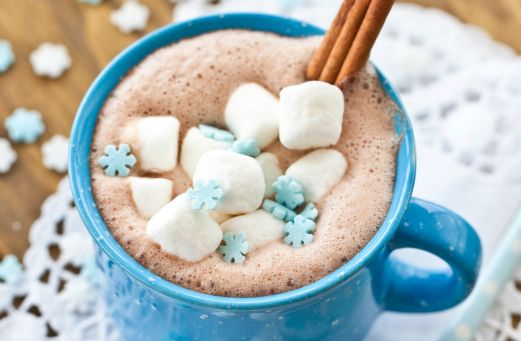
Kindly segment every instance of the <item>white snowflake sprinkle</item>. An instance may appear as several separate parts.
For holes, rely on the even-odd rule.
[[[111,23],[124,33],[129,33],[142,30],[146,27],[150,13],[148,7],[142,4],[136,0],[126,0],[120,8],[112,12],[110,18]]]
[[[2,39],[0,39],[0,73],[2,73],[8,70],[12,65],[15,61],[15,56],[11,45],[9,41]]]
[[[69,139],[61,135],[56,135],[42,145],[42,149],[43,163],[46,168],[59,172],[66,172],[67,168],[68,157],[68,153]]]
[[[85,279],[81,277],[76,277],[71,280],[67,282],[63,290],[59,295],[60,299],[63,303],[66,310],[72,313],[84,314],[90,311],[96,298],[95,293],[96,293],[90,283]]]
[[[0,173],[7,173],[11,168],[13,164],[17,159],[17,155],[16,153],[12,148],[8,140],[3,138],[0,138]]]
[[[30,60],[34,73],[40,76],[46,76],[52,78],[59,78],[71,65],[71,60],[67,48],[63,45],[44,42],[36,50],[31,53]]]

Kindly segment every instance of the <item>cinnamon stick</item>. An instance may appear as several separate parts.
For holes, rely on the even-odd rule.
[[[356,0],[344,0],[341,5],[340,9],[327,32],[326,33],[321,44],[314,53],[308,65],[307,72],[307,79],[312,80],[318,80],[334,45],[346,20],[348,13],[353,6]]]
[[[366,13],[371,2],[371,0],[356,0],[350,11],[348,13],[344,24],[336,41],[327,59],[320,76],[319,80],[330,83],[334,83],[345,60],[366,15]]]
[[[341,68],[336,79],[337,84],[341,83],[345,78],[353,76],[357,71],[363,67],[368,60],[370,55],[370,52],[385,21],[389,13],[394,2],[394,0],[371,0],[370,4],[364,19]]]

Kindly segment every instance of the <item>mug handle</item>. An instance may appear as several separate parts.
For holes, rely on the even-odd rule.
[[[429,252],[445,261],[449,266],[440,270],[423,269],[403,262],[390,254],[385,268],[387,281],[387,289],[384,301],[384,309],[389,311],[404,312],[434,312],[452,307],[464,300],[474,287],[479,271],[481,259],[481,245],[479,237],[470,224],[457,214],[441,206],[419,199],[413,198],[408,207],[390,244],[390,252],[402,248],[415,248]]]

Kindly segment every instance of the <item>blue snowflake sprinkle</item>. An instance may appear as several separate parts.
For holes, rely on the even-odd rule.
[[[223,256],[224,261],[230,263],[243,263],[246,255],[248,251],[248,245],[245,234],[241,231],[236,233],[232,232],[229,232],[224,235],[223,240],[225,244],[220,246],[218,250]]]
[[[12,141],[20,143],[33,143],[45,132],[45,128],[40,112],[30,110],[23,108],[17,108],[11,115],[7,117],[4,124]]]
[[[15,60],[15,56],[10,43],[6,40],[0,40],[0,73],[2,73],[8,70]]]
[[[272,184],[272,188],[276,193],[275,198],[277,202],[291,209],[294,209],[304,203],[304,191],[302,186],[297,182],[293,180],[288,176],[282,175]]]
[[[103,0],[78,0],[82,3],[83,3],[91,5],[99,5],[101,4]]]
[[[308,219],[301,215],[297,215],[293,221],[287,223],[284,228],[285,237],[284,238],[284,242],[294,248],[299,248],[312,242],[314,237],[312,233],[315,229],[316,225],[312,220]]]
[[[0,279],[8,284],[13,284],[17,282],[22,278],[23,274],[23,270],[22,266],[15,255],[6,255],[3,260],[0,264]]]
[[[130,147],[126,144],[122,144],[117,147],[114,145],[110,145],[106,146],[105,150],[105,154],[98,160],[98,164],[105,170],[105,174],[109,176],[128,176],[132,167],[136,164],[136,159],[131,153]]]
[[[300,214],[301,215],[308,219],[315,221],[318,216],[318,211],[314,204],[312,203],[308,203]]]
[[[255,139],[245,139],[241,140],[238,140],[232,143],[232,150],[238,153],[253,157],[255,157],[259,155],[260,154],[260,150]]]
[[[270,213],[275,217],[280,220],[289,221],[293,220],[295,218],[296,214],[294,211],[274,201],[267,199],[265,199],[263,203],[263,209]]]
[[[230,132],[226,130],[216,128],[216,127],[200,124],[198,127],[202,134],[207,137],[213,139],[217,141],[228,142],[233,142],[235,139],[234,135]]]
[[[210,180],[206,183],[201,180],[197,180],[194,184],[194,188],[188,190],[188,196],[191,200],[193,209],[198,210],[202,209],[204,205],[208,210],[214,209],[217,205],[219,201],[223,196],[224,192],[216,180]]]

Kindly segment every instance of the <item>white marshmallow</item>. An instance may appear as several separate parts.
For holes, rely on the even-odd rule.
[[[230,219],[234,216],[232,215],[226,214],[212,210],[208,211],[208,212],[211,218],[219,224],[221,224]]]
[[[203,135],[198,128],[193,127],[189,129],[184,138],[181,149],[180,163],[184,171],[191,177],[193,177],[197,164],[204,153],[214,150],[227,150],[231,148],[231,143],[214,140]]]
[[[260,165],[263,171],[264,176],[265,186],[266,186],[264,196],[265,198],[269,197],[274,194],[274,189],[273,191],[272,185],[283,173],[279,166],[279,162],[277,158],[274,154],[265,152],[261,154],[256,158]]]
[[[234,133],[237,139],[255,139],[258,145],[261,149],[269,145],[277,138],[279,128],[278,101],[276,97],[263,87],[255,83],[247,83],[238,87],[229,97],[225,111],[225,121],[230,131]]]
[[[307,154],[296,161],[286,170],[286,174],[303,186],[306,200],[316,202],[340,181],[347,169],[347,161],[342,153],[334,149],[320,149]]]
[[[179,131],[180,125],[178,119],[172,116],[156,116],[142,118],[130,124],[124,131],[122,137],[122,143],[129,143],[135,152],[139,163],[142,170],[159,173],[173,170],[177,164]]]
[[[344,110],[344,97],[342,91],[337,87],[328,83],[319,81],[309,81],[304,83],[284,88],[280,93],[279,118],[279,123],[280,127],[279,132],[281,142],[286,148],[302,150],[311,148],[326,147],[337,143],[341,135]]]
[[[222,241],[223,233],[219,226],[208,214],[206,210],[193,210],[187,194],[181,194],[165,206],[151,218],[146,227],[148,235],[166,251],[182,259],[194,262],[202,259],[216,250]]]
[[[211,151],[204,154],[200,159],[193,177],[193,182],[200,181],[206,183],[211,180],[216,180],[224,192],[224,195],[214,210],[222,213],[233,214],[238,214],[251,212],[257,209],[261,205],[265,190],[264,178],[262,170],[259,164],[254,158],[230,151]]]
[[[228,220],[221,225],[221,227],[224,233],[242,231],[246,236],[249,249],[249,252],[270,242],[282,239],[284,235],[284,230],[285,222],[274,217],[269,213],[261,209],[244,215],[238,216]]]
[[[133,200],[140,215],[145,218],[150,218],[163,207],[172,200],[173,181],[166,179],[158,178],[130,177],[130,184]]]

